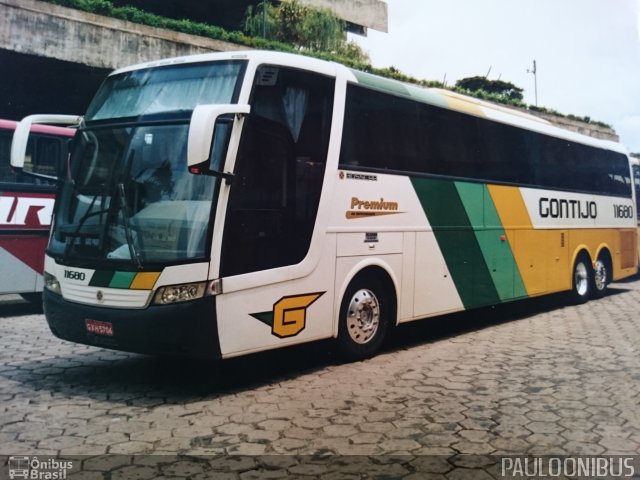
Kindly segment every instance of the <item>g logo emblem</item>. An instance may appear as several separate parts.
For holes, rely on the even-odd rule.
[[[290,296],[283,297],[274,304],[272,312],[263,312],[250,315],[272,327],[272,334],[277,337],[282,338],[292,337],[300,333],[306,327],[306,318],[307,308],[326,292],[319,292],[300,295]]]

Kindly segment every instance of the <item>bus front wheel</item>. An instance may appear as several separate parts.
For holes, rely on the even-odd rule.
[[[382,345],[391,321],[394,309],[393,297],[390,292],[390,287],[377,276],[369,275],[361,275],[353,280],[345,292],[341,303],[337,344],[339,352],[345,359],[351,361],[360,360],[370,357],[376,353]]]

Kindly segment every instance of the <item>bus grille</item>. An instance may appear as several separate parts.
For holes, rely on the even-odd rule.
[[[113,289],[115,288],[100,288],[87,286],[69,285],[63,285],[62,290],[64,299],[69,301],[91,305],[115,308],[145,308],[148,303],[151,291],[147,290]]]

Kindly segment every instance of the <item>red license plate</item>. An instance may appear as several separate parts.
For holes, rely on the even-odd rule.
[[[93,334],[105,336],[114,336],[113,324],[109,322],[103,322],[89,319],[85,319],[85,323],[87,331]]]

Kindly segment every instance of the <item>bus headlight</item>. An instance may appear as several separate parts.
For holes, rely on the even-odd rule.
[[[199,283],[194,283],[169,286],[159,288],[154,297],[154,304],[165,305],[198,299],[203,297],[205,293],[207,284],[204,282]]]
[[[55,293],[60,295],[61,293],[60,283],[54,275],[44,272],[44,284],[45,288]]]

